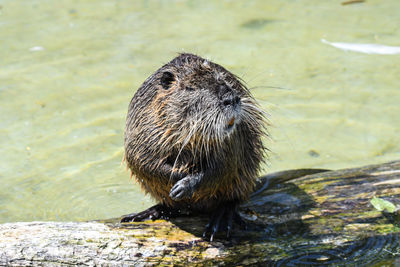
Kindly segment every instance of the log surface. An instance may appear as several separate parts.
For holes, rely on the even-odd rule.
[[[123,224],[119,224],[117,219],[100,222],[30,222],[8,223],[0,224],[0,265],[22,266],[33,265],[59,266],[80,265],[123,266],[182,265],[187,263],[202,266],[227,265],[252,265],[257,264],[283,266],[342,265],[350,266],[381,265],[395,265],[400,263],[400,229],[397,221],[389,218],[373,208],[369,201],[375,196],[383,198],[399,205],[400,185],[400,161],[390,163],[336,171],[320,172],[323,170],[298,170],[281,172],[262,177],[258,185],[258,189],[249,202],[241,205],[241,214],[248,221],[249,229],[243,232],[236,226],[231,240],[225,240],[222,233],[213,243],[200,238],[208,218],[200,216],[181,217],[167,221],[162,220]]]

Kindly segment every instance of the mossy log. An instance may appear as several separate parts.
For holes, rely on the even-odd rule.
[[[340,265],[369,266],[377,264],[394,265],[399,262],[400,256],[399,228],[395,217],[386,216],[372,207],[370,201],[374,196],[383,198],[399,205],[400,183],[400,161],[384,164],[337,171],[307,170],[299,170],[280,172],[263,177],[258,184],[258,188],[249,201],[241,206],[241,214],[248,222],[248,230],[240,230],[237,225],[230,240],[225,240],[221,233],[213,243],[201,238],[202,232],[207,220],[204,216],[190,216],[177,218],[170,221],[159,220],[139,223],[119,224],[118,219],[99,222],[36,222],[8,223],[0,225],[0,265],[62,265],[142,266],[163,265],[227,265],[274,265],[281,266]]]

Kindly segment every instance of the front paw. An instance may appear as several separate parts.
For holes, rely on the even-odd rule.
[[[193,177],[186,177],[173,184],[175,185],[171,188],[169,196],[174,200],[177,201],[182,200],[186,198],[191,198],[193,194],[194,190],[192,186],[191,185],[191,179],[193,179]]]

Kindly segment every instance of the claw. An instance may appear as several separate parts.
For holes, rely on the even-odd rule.
[[[120,222],[123,223],[127,222],[131,222],[135,220],[135,215],[136,217],[137,213],[131,213],[133,214],[124,215],[121,220]]]
[[[208,232],[209,224],[207,224],[204,232],[203,233],[202,237],[205,238],[206,238],[206,236]]]
[[[218,214],[214,212],[211,216],[208,223],[207,224],[205,228],[205,231],[203,233],[203,238],[205,238],[208,232],[210,232],[213,227],[215,219],[217,215]]]
[[[167,219],[173,217],[179,216],[181,212],[177,209],[170,208],[161,204],[157,204],[157,205],[151,207],[139,213],[134,213],[123,216],[120,222],[122,223],[129,222],[133,222],[144,221],[149,219],[153,220],[160,219]]]
[[[246,224],[244,220],[240,216],[237,212],[236,209],[237,204],[234,201],[229,203],[225,203],[223,204],[213,212],[211,216],[203,234],[203,238],[206,238],[207,234],[210,233],[210,241],[213,241],[218,231],[226,231],[226,236],[228,240],[231,236],[231,234],[233,223],[234,222],[238,223],[241,227],[241,228],[245,228]]]
[[[193,194],[192,189],[189,184],[189,179],[187,176],[187,178],[180,180],[176,183],[174,185],[171,189],[169,195],[173,200],[178,201],[183,199],[184,198],[190,198],[192,195]]]
[[[177,183],[171,188],[170,193],[171,194],[169,194],[171,198],[177,198],[177,194],[178,194],[180,189],[180,185]]]
[[[215,234],[217,233],[220,225],[221,219],[225,213],[226,211],[221,213],[215,218],[215,222],[213,227],[212,228],[212,233],[210,237],[210,241],[212,242]]]
[[[232,226],[234,214],[236,212],[232,209],[230,209],[229,211],[228,209],[227,220],[227,234],[226,236],[228,240],[230,238]]]

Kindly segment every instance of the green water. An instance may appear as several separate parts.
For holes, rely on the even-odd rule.
[[[400,159],[400,85],[400,55],[370,55],[353,52],[346,52],[322,43],[321,38],[334,42],[371,43],[400,46],[400,0],[368,0],[364,3],[343,6],[340,1],[305,0],[301,1],[100,1],[26,1],[4,0],[0,2],[0,160],[0,222],[42,220],[83,220],[114,217],[149,207],[153,203],[130,178],[121,161],[123,153],[123,129],[128,104],[134,92],[148,75],[182,51],[197,53],[221,64],[244,79],[264,108],[270,114],[272,139],[265,141],[271,150],[269,162],[263,173],[284,169],[312,167],[335,168],[351,167]]]

